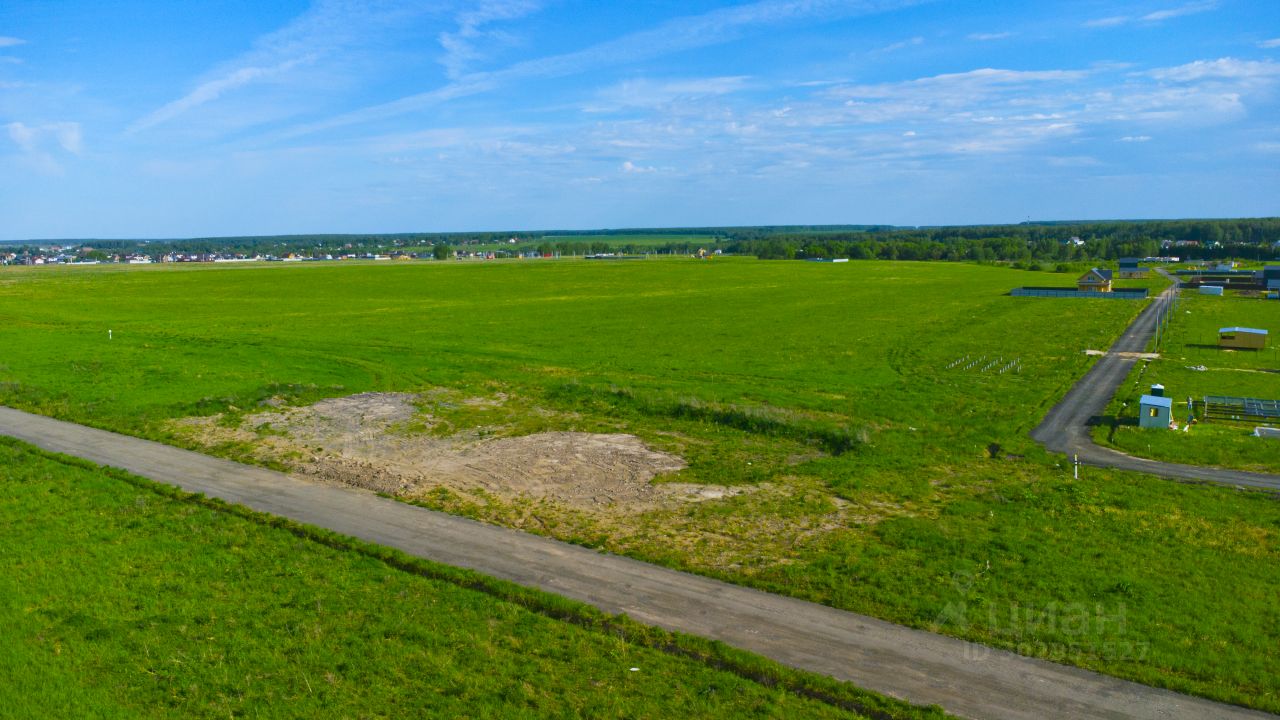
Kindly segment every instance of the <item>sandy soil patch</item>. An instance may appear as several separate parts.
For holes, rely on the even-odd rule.
[[[1142,359],[1149,360],[1160,359],[1160,353],[1154,353],[1119,351],[1114,352],[1090,349],[1085,349],[1085,354],[1091,356],[1113,356],[1128,359]]]
[[[189,439],[210,446],[228,442],[248,443],[259,457],[285,462],[301,476],[411,497],[441,487],[464,491],[482,490],[498,497],[540,499],[579,509],[614,507],[621,510],[639,511],[672,504],[722,499],[754,490],[750,488],[677,483],[652,483],[654,477],[686,468],[683,458],[649,448],[635,435],[568,432],[544,432],[526,436],[498,438],[458,437],[443,438],[405,431],[410,422],[423,419],[413,395],[401,393],[368,393],[326,400],[304,407],[272,410],[247,416],[237,427],[224,427],[218,418],[190,418],[173,422],[173,428]],[[495,402],[488,399],[474,399],[474,403]]]

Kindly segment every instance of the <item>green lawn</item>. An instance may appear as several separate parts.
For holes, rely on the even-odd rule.
[[[628,639],[624,633],[590,629],[550,618],[465,586],[475,582],[459,570],[457,584],[396,569],[361,552],[331,547],[208,504],[170,497],[86,467],[65,465],[13,441],[0,440],[0,638],[0,704],[6,717],[390,717],[860,717],[856,713],[776,687],[770,688]],[[931,714],[827,683],[833,697],[900,717]],[[555,607],[562,613],[592,614],[563,600]],[[785,678],[796,674],[760,660],[758,666]],[[510,589],[514,595],[536,605],[540,594]]]
[[[1008,297],[1011,287],[1048,284],[1043,273],[962,264],[865,262],[824,264],[721,258],[711,261],[442,263],[249,267],[12,269],[0,275],[0,403],[173,442],[190,442],[165,423],[175,417],[218,414],[226,426],[273,396],[294,403],[366,391],[425,391],[423,432],[516,435],[545,430],[628,432],[687,459],[689,468],[665,480],[757,487],[759,492],[681,508],[607,516],[442,492],[408,499],[451,511],[1209,697],[1280,711],[1275,608],[1280,510],[1269,496],[1090,470],[1078,482],[1026,437],[1043,414],[1089,366],[1088,348],[1107,348],[1143,302]],[[227,444],[218,453],[252,459],[252,446]],[[504,398],[502,402],[456,403],[467,397]]]
[[[1197,418],[1203,420],[1202,400],[1207,394],[1280,400],[1280,302],[1230,293],[1223,297],[1199,295],[1195,290],[1183,291],[1180,307],[1172,316],[1162,358],[1138,365],[1109,408],[1108,415],[1118,419],[1118,424],[1101,426],[1094,432],[1099,441],[1140,456],[1186,463],[1275,473],[1280,472],[1280,441],[1251,436],[1255,423],[1199,422],[1188,433],[1137,428],[1138,399],[1155,383],[1165,384],[1167,393],[1175,400],[1174,418],[1181,426],[1188,418],[1186,399],[1191,396],[1197,408]],[[1225,350],[1217,347],[1218,328],[1235,326],[1267,329],[1271,333],[1266,350]]]

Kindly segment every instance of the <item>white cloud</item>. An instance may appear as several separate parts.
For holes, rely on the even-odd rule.
[[[26,41],[15,37],[7,36],[0,36],[0,48],[21,45],[26,43]]]
[[[1225,57],[1215,60],[1200,60],[1178,66],[1153,70],[1146,74],[1157,79],[1178,82],[1193,82],[1208,79],[1260,79],[1280,77],[1280,63],[1271,60],[1253,61]]]
[[[1280,153],[1280,142],[1262,142],[1254,144],[1254,148],[1259,151],[1269,153]]]
[[[914,46],[918,46],[924,44],[924,38],[921,36],[916,36],[905,40],[893,43],[880,48],[873,52],[880,53],[888,53]]]
[[[1093,28],[1106,28],[1115,27],[1132,23],[1157,23],[1171,19],[1211,11],[1217,9],[1218,4],[1215,0],[1191,3],[1177,7],[1154,11],[1140,16],[1119,15],[1103,17],[1085,22],[1082,26]]]
[[[82,132],[79,123],[71,122],[59,122],[36,125],[30,125],[15,121],[4,125],[10,140],[22,151],[23,156],[31,166],[40,172],[53,175],[61,174],[62,168],[55,158],[50,145],[54,145],[66,154],[77,155],[81,153],[83,145]]]
[[[1217,8],[1217,2],[1211,1],[1206,2],[1196,2],[1174,8],[1151,12],[1141,17],[1142,21],[1153,22],[1157,22],[1169,19],[1210,11]]]
[[[1047,159],[1049,165],[1056,167],[1063,167],[1074,168],[1099,166],[1103,163],[1096,158],[1091,156],[1050,156]]]
[[[35,142],[36,134],[35,130],[20,122],[11,122],[5,126],[12,141],[26,152],[35,152],[36,148]]]
[[[1009,38],[1015,34],[1011,32],[995,32],[993,33],[974,33],[967,36],[969,40],[980,41],[991,41]]]
[[[200,85],[186,95],[161,107],[139,120],[130,127],[130,132],[136,132],[148,129],[168,121],[190,110],[215,100],[229,92],[252,83],[280,75],[300,65],[314,61],[315,56],[287,60],[273,67],[242,67]]]
[[[541,3],[534,0],[485,0],[474,7],[460,13],[454,18],[458,27],[456,31],[442,33],[437,37],[446,54],[440,60],[450,80],[455,80],[465,74],[468,65],[484,56],[483,52],[476,48],[479,43],[489,44],[506,38],[502,33],[483,29],[487,24],[518,19],[541,9]]]
[[[747,76],[714,77],[661,81],[655,81],[643,79],[626,81],[600,90],[597,94],[597,99],[583,108],[586,112],[605,112],[626,108],[651,108],[664,106],[677,101],[686,101],[738,92],[746,87]]]
[[[644,174],[656,172],[656,168],[649,166],[638,166],[628,160],[622,164],[621,168],[624,173],[631,174]]]
[[[1269,49],[1280,48],[1280,38],[1276,38],[1267,40],[1258,43],[1258,47],[1265,49]]]
[[[29,126],[21,122],[10,122],[5,127],[11,140],[25,152],[33,153],[41,151],[41,147],[46,139],[51,139],[64,151],[78,155],[82,149],[82,132],[79,123],[71,122],[59,122],[33,126]]]
[[[674,18],[651,29],[632,33],[579,50],[520,62],[499,70],[466,74],[441,87],[339,115],[328,120],[296,126],[281,137],[294,137],[335,128],[379,120],[432,107],[451,100],[490,91],[509,83],[538,78],[563,77],[724,43],[742,36],[748,30],[814,18],[835,19],[871,14],[914,4],[920,0],[886,0],[852,3],[835,0],[759,0],[753,3],[716,9],[702,14]]]
[[[887,163],[930,162],[950,156],[1017,155],[1039,150],[1047,164],[1085,166],[1102,157],[1099,137],[1130,144],[1151,142],[1159,128],[1222,125],[1247,117],[1252,104],[1266,101],[1280,82],[1272,63],[1207,60],[1176,67],[1130,73],[1126,67],[1094,67],[1087,70],[1053,69],[1028,71],[996,68],[983,68],[895,82],[813,88],[809,97],[788,98],[789,114],[779,118],[771,108],[760,107],[747,117],[734,117],[733,127],[751,128],[751,133],[737,133],[731,141],[744,148],[770,147],[758,153],[799,154],[811,159],[819,152],[834,153],[845,162],[869,162],[871,157]],[[708,129],[692,134],[703,141],[718,134]],[[830,166],[835,160],[829,158],[814,165]],[[1116,132],[1117,127],[1148,132]],[[671,135],[677,145],[684,140]]]
[[[1126,24],[1133,19],[1128,16],[1109,16],[1088,21],[1082,24],[1086,27],[1106,28],[1110,27],[1114,27]]]
[[[196,108],[233,94],[237,90],[268,82],[284,85],[297,80],[304,69],[319,67],[321,60],[336,59],[331,65],[347,66],[352,59],[341,51],[372,42],[402,26],[410,15],[428,10],[408,0],[386,0],[376,3],[364,3],[347,0],[318,0],[311,8],[278,30],[258,38],[249,51],[210,70],[190,91],[141,118],[130,127],[130,133],[146,130],[170,121]],[[262,115],[262,108],[257,108],[248,115]]]

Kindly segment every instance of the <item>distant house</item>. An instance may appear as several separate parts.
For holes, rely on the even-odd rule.
[[[1247,349],[1256,349],[1260,350],[1265,348],[1268,332],[1264,329],[1237,327],[1227,327],[1219,329],[1219,347],[1224,348]]]
[[[1136,258],[1121,258],[1119,261],[1119,278],[1146,278],[1149,272],[1139,264],[1140,260]]]
[[[1139,402],[1139,425],[1143,428],[1156,428],[1169,429],[1171,421],[1172,407],[1172,398],[1154,395],[1142,395]]]
[[[1097,292],[1112,292],[1112,272],[1106,269],[1092,268],[1077,280],[1078,290],[1082,292],[1088,291]]]

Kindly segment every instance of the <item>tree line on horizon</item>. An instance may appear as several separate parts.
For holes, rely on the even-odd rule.
[[[1011,225],[915,227],[909,228],[878,225],[707,227],[542,231],[493,231],[453,233],[333,234],[194,238],[169,240],[68,240],[6,245],[15,254],[31,253],[54,244],[89,249],[79,253],[94,259],[133,253],[156,257],[170,253],[205,254],[284,255],[294,253],[309,255],[350,252],[400,253],[443,258],[441,247],[463,250],[480,246],[501,246],[509,253],[583,255],[609,252],[629,254],[689,254],[705,248],[766,259],[844,258],[859,259],[1063,263],[1131,257],[1179,256],[1185,259],[1223,259],[1267,260],[1280,256],[1280,218],[1023,223]],[[627,242],[627,237],[649,236],[647,243]],[[670,235],[673,241],[665,243],[652,240]]]
[[[731,234],[725,251],[768,259],[837,258],[902,260],[1071,262],[1085,260],[1112,260],[1124,257],[1176,256],[1193,259],[1239,258],[1249,260],[1266,260],[1277,256],[1280,239],[1280,218],[1233,220],[1150,221],[881,229],[856,232],[761,232],[748,230]]]

